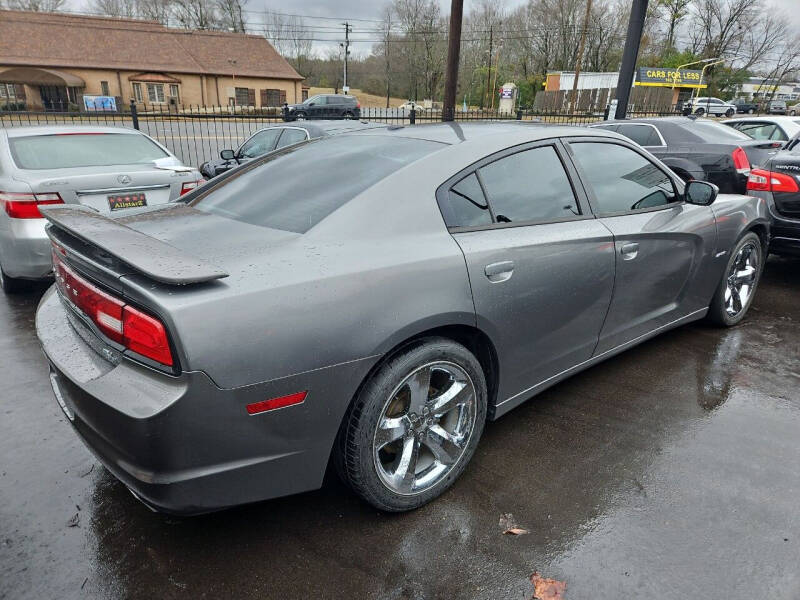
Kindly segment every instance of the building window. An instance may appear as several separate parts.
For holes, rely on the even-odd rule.
[[[261,91],[261,105],[264,107],[273,107],[281,105],[281,90],[277,89],[267,89]]]
[[[235,87],[235,101],[237,105],[244,106],[250,105],[250,90],[247,88]]]
[[[101,86],[101,95],[106,96],[110,96],[109,84],[108,81],[102,81],[100,82]]]
[[[14,84],[0,83],[0,98],[14,98]]]
[[[133,83],[132,86],[134,99],[138,102],[143,102],[142,87],[140,83]]]
[[[163,84],[147,83],[147,90],[148,98],[151,103],[164,103],[165,101],[164,88]]]
[[[179,86],[176,84],[170,84],[169,88],[170,96],[170,97],[174,99],[176,103],[180,102],[179,90]]]

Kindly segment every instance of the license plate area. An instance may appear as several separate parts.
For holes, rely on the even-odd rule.
[[[142,192],[133,192],[131,193],[110,195],[107,197],[110,211],[122,210],[132,208],[138,208],[147,206],[146,194]]]

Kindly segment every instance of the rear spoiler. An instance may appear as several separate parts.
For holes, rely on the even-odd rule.
[[[227,277],[228,273],[171,245],[126,226],[83,205],[53,205],[40,207],[40,212],[52,225],[63,230],[85,242],[102,249],[129,266],[156,281],[168,284],[179,285],[207,282]]]

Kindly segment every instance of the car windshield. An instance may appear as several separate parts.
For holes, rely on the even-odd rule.
[[[684,124],[683,128],[693,134],[702,141],[708,143],[751,140],[751,137],[731,127],[716,122],[700,120],[697,120],[691,123]]]
[[[50,169],[140,164],[152,162],[170,155],[147,137],[139,134],[89,133],[64,133],[19,137],[9,137],[9,145],[15,164],[22,169]]]
[[[194,200],[190,205],[198,209],[255,225],[303,234],[360,193],[399,169],[443,147],[442,143],[400,137],[345,135],[315,140],[273,153],[245,167],[235,176],[231,177]]]

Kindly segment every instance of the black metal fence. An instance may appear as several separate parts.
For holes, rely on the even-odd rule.
[[[218,157],[221,150],[237,148],[245,139],[260,129],[285,120],[285,110],[279,107],[263,108],[239,106],[149,105],[132,103],[116,111],[77,111],[74,106],[57,107],[43,112],[12,110],[0,110],[0,127],[48,125],[77,125],[88,124],[134,128],[147,134],[160,142],[188,165],[198,166],[208,160]],[[512,120],[533,121],[571,125],[584,125],[602,120],[607,117],[608,110],[575,112],[518,109],[511,112],[477,109],[457,110],[452,115],[456,122]],[[443,121],[442,110],[408,110],[397,108],[362,107],[359,119],[390,124],[417,124]],[[629,113],[630,117],[675,115],[674,109],[665,113],[664,108],[649,110],[638,107],[636,111]]]

